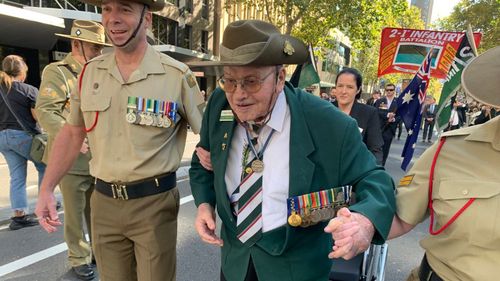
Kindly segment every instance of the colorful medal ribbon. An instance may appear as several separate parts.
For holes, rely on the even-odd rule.
[[[335,217],[337,210],[342,207],[348,206],[351,200],[352,186],[349,185],[329,189],[291,197],[287,199],[288,222],[291,226],[295,227],[299,226],[304,227],[310,226],[322,221],[327,221]]]

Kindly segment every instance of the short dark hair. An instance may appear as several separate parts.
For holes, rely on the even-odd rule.
[[[356,81],[357,91],[356,99],[359,99],[360,96],[362,91],[361,92],[362,82],[362,76],[360,72],[356,69],[355,68],[351,68],[345,67],[338,73],[336,77],[335,84],[337,84],[338,78],[343,74],[350,74],[354,76]]]
[[[389,83],[387,84],[386,84],[384,88],[386,88],[390,86],[394,87],[395,89],[396,87],[393,83]]]

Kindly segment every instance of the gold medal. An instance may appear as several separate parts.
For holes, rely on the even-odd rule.
[[[248,167],[245,169],[245,173],[248,174],[252,173],[253,172],[252,168]]]
[[[302,221],[302,220],[301,216],[294,212],[292,212],[292,213],[288,218],[288,222],[291,226],[296,227],[301,225]]]
[[[134,124],[136,122],[137,118],[137,117],[136,113],[132,112],[130,112],[126,114],[126,121],[129,123]]]
[[[257,159],[255,160],[251,163],[251,167],[253,171],[258,173],[262,172],[264,168],[264,164],[262,160]]]

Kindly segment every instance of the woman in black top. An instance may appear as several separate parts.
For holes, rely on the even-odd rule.
[[[31,134],[36,134],[40,132],[36,124],[33,111],[38,90],[34,87],[24,83],[28,69],[25,62],[21,57],[14,55],[10,55],[5,57],[2,63],[2,71],[0,71],[0,94],[3,96],[0,99],[0,152],[4,157],[8,165],[10,177],[10,193],[11,207],[15,213],[9,226],[11,230],[15,230],[25,227],[37,225],[38,221],[34,218],[27,215],[28,207],[26,188],[27,164],[31,147],[32,138]],[[45,165],[41,163],[34,163],[38,173],[38,182],[40,185],[45,169]],[[29,130],[29,133],[23,129]],[[15,115],[11,112],[14,111]]]
[[[364,143],[376,158],[377,164],[381,165],[383,156],[382,150],[383,142],[382,135],[379,123],[378,113],[376,108],[368,105],[357,102],[357,100],[361,94],[362,78],[361,74],[356,69],[350,68],[343,68],[338,74],[336,78],[336,86],[334,91],[334,95],[336,99],[334,103],[339,109],[356,120]]]

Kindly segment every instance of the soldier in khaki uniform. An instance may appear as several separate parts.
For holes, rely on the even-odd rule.
[[[500,255],[500,172],[500,116],[482,125],[465,128],[444,133],[438,142],[428,149],[420,158],[406,176],[402,178],[397,189],[397,212],[391,230],[390,237],[397,237],[413,229],[415,225],[423,221],[430,216],[430,236],[420,242],[426,252],[420,267],[413,270],[408,281],[422,280],[470,281],[474,280],[489,281],[498,280]],[[467,93],[482,103],[494,106],[500,106],[499,82],[500,72],[500,47],[496,47],[476,58],[462,72],[462,84]]]
[[[102,48],[106,45],[104,29],[102,25],[92,21],[74,20],[70,34],[55,34],[62,37],[71,39],[71,51],[62,61],[49,64],[42,73],[42,82],[40,88],[40,94],[37,99],[36,111],[40,124],[49,134],[48,147],[45,151],[43,162],[47,163],[49,153],[56,136],[65,123],[69,112],[69,102],[70,94],[77,83],[77,76],[81,71],[84,64],[89,60],[101,54]],[[84,143],[74,165],[62,179],[59,184],[62,193],[65,208],[64,235],[68,250],[68,257],[69,263],[78,277],[84,280],[93,279],[94,273],[91,265],[91,249],[90,244],[85,237],[83,216],[90,234],[90,196],[93,190],[93,179],[90,175],[88,163],[91,157],[87,144]]]
[[[81,144],[87,135],[92,152],[89,171],[96,179],[95,191],[91,198],[92,241],[101,281],[113,280],[122,281],[133,280],[150,281],[175,280],[177,216],[179,209],[179,193],[177,189],[175,172],[179,166],[185,145],[188,123],[196,134],[200,131],[204,103],[194,77],[186,65],[154,50],[146,41],[146,31],[153,21],[151,11],[160,11],[164,6],[165,1],[142,0],[126,1],[116,0],[102,1],[88,2],[102,7],[102,23],[114,47],[114,51],[96,58],[89,62],[82,71],[80,88],[71,97],[71,112],[66,124],[55,141],[55,145],[62,148],[52,151],[45,180],[42,185],[36,212],[42,226],[49,232],[54,232],[59,223],[55,207],[53,191],[55,185],[77,156]]]

